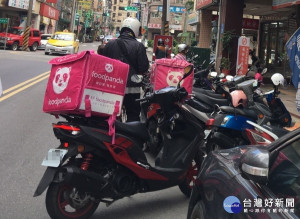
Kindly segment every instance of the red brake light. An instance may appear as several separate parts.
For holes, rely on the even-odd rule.
[[[74,131],[80,131],[80,128],[74,127],[75,126],[63,125],[53,124],[53,128],[61,129],[65,130]]]
[[[65,142],[64,145],[65,148],[68,148],[69,144],[68,142]]]
[[[212,118],[211,118],[207,120],[206,125],[206,126],[210,126],[209,127],[213,125],[215,120]]]

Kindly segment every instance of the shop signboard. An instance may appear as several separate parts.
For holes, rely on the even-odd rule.
[[[149,23],[148,24],[148,28],[151,29],[161,29],[162,28],[161,24]]]
[[[185,9],[186,8],[182,7],[170,6],[169,12],[176,13],[184,13]],[[162,6],[158,6],[158,11],[162,12],[163,7]]]
[[[194,12],[195,13],[192,13],[188,15],[188,19],[187,23],[190,25],[194,25],[198,23],[199,23],[199,18],[198,14]]]
[[[165,58],[171,58],[172,47],[173,43],[173,37],[168,35],[154,35],[153,50],[154,55],[155,53],[158,45],[158,40],[161,39],[165,42],[164,43],[165,47],[168,47],[169,49],[168,53],[168,57]],[[154,57],[153,55],[152,60],[155,61],[155,56]]]
[[[209,6],[215,2],[212,0],[197,0],[196,3],[196,10],[202,9],[208,6]]]
[[[29,1],[31,0],[9,0],[8,2],[8,6],[11,7],[19,8],[28,10],[29,6]],[[36,1],[37,0],[33,0],[33,5],[35,5]]]
[[[250,42],[250,38],[242,36],[240,36],[238,42],[238,51],[236,69],[237,75],[244,75],[247,73],[248,69],[249,52]]]
[[[47,3],[52,3],[56,4],[57,2],[57,0],[46,0]]]
[[[275,10],[281,8],[288,7],[293,5],[300,4],[300,0],[273,0],[272,3],[272,9]]]
[[[42,2],[40,9],[40,15],[56,20],[58,20],[59,16],[59,12],[58,10],[43,3]]]

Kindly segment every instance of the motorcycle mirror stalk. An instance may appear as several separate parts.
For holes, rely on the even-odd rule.
[[[177,88],[180,88],[180,83],[187,77],[192,73],[193,69],[193,65],[188,65],[188,66],[184,68],[184,76],[183,77],[179,82],[177,86]]]

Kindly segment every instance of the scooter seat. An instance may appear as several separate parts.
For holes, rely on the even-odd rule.
[[[227,106],[229,105],[229,101],[223,97],[222,98],[222,99],[217,98],[213,97],[203,94],[199,93],[195,93],[195,98],[202,102],[204,102],[212,106],[216,105],[221,106]]]
[[[196,99],[190,99],[186,101],[186,105],[187,104],[192,107],[196,109],[201,112],[208,113],[209,113],[213,112],[214,108],[210,105],[206,104],[203,102],[201,102]]]
[[[194,87],[193,88],[192,92],[195,94],[198,93],[207,95],[214,98],[220,99],[224,99],[223,95],[221,94],[215,93],[214,91],[210,90],[206,90],[202,88],[198,88]]]
[[[229,106],[221,106],[220,109],[222,112],[230,114],[239,115],[251,118],[252,119],[257,120],[257,114],[254,110],[248,109],[242,109],[236,108]]]
[[[146,141],[148,138],[149,140],[149,133],[147,128],[145,124],[141,122],[137,121],[129,122],[125,123],[119,122],[121,121],[116,121],[115,124],[116,131],[121,132],[123,132],[132,136],[140,138],[140,139]]]

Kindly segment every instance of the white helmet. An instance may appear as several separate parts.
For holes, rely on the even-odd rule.
[[[123,28],[127,28],[131,30],[132,30],[133,34],[134,32],[135,37],[138,37],[139,36],[139,32],[141,24],[140,23],[136,18],[128,17],[122,22],[121,31],[121,33]]]
[[[284,85],[284,79],[283,75],[279,73],[276,73],[272,75],[271,79],[272,83],[276,86],[280,85],[278,84]]]
[[[188,45],[184,44],[179,44],[178,47],[178,52],[181,52],[188,49]]]

